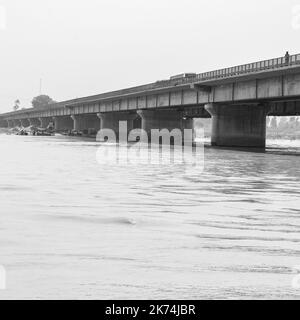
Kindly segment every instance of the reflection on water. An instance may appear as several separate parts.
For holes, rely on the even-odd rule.
[[[299,178],[300,142],[274,141],[268,144],[267,152],[239,152],[223,149],[205,148],[205,172],[198,172],[196,167],[181,164],[171,165],[117,165],[99,166],[96,160],[97,144],[90,140],[61,137],[26,137],[1,135],[0,198],[1,203],[0,224],[0,263],[7,270],[7,290],[0,292],[0,298],[195,298],[300,298],[300,290],[292,287],[291,283],[296,274],[295,268],[300,264],[300,195]]]

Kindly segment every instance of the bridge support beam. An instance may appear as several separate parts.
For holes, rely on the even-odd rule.
[[[13,128],[14,126],[13,120],[6,120],[7,122],[8,128]]]
[[[90,134],[99,132],[100,126],[100,122],[99,117],[95,114],[88,114],[82,115],[84,114],[80,115],[72,115],[71,117],[73,120],[73,129],[77,131],[85,131]]]
[[[20,120],[23,127],[25,127],[25,128],[30,126],[30,122],[29,119],[22,119]]]
[[[31,126],[40,127],[41,125],[39,118],[31,118],[27,119],[29,120]]]
[[[20,120],[15,119],[11,121],[13,121],[13,126],[16,127],[21,127],[22,125]]]
[[[55,131],[57,132],[62,131],[73,130],[73,121],[71,117],[69,116],[56,116],[58,117],[53,117],[55,127]]]
[[[119,122],[122,121],[127,121],[127,137],[129,132],[133,129],[138,128],[138,119],[139,117],[137,113],[123,112],[109,112],[105,113],[98,113],[97,115],[100,119],[101,126],[100,129],[110,129],[114,131],[116,136],[117,142],[119,139]]]
[[[8,126],[8,121],[4,120],[1,119],[0,122],[0,128],[7,128]]]
[[[213,146],[230,147],[248,147],[265,148],[266,134],[266,116],[268,112],[268,107],[261,105],[228,105],[206,104],[205,109],[212,115],[212,130],[211,143]]]
[[[47,128],[49,126],[50,122],[53,122],[53,118],[51,117],[42,117],[44,118],[39,118],[40,124],[42,128]]]
[[[142,129],[146,131],[150,140],[151,134],[151,129],[160,129],[158,130],[166,129],[170,131],[170,132],[174,129],[180,129],[182,133],[182,137],[184,140],[184,133],[184,129],[189,129],[193,130],[193,119],[183,117],[185,112],[174,109],[167,109],[163,110],[142,110],[136,111],[142,119]],[[190,137],[194,142],[194,131]]]

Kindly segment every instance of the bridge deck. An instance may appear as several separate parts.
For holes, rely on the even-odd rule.
[[[265,74],[269,75],[292,71],[300,69],[300,54],[292,55],[287,59],[286,57],[282,57],[231,67],[197,74],[193,77],[177,79],[157,81],[149,84],[123,89],[100,94],[81,98],[64,101],[49,105],[47,109],[56,109],[108,99],[124,97],[136,94],[141,94],[149,92],[149,93],[169,88],[174,88],[189,85],[198,84],[211,85],[215,83],[232,81],[235,78],[239,78],[248,79],[254,76],[259,78]],[[24,112],[37,111],[39,109],[27,108],[29,109],[20,110],[3,114],[1,116],[5,116],[23,114]]]

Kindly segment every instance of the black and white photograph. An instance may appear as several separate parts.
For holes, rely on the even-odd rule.
[[[88,300],[107,301],[102,315],[109,319],[127,319],[153,316],[180,318],[186,316],[201,317],[201,310],[190,301],[223,300],[300,300],[300,0],[80,0],[0,0],[0,300]],[[138,301],[149,301],[147,309],[140,307]],[[178,303],[166,304],[167,299]]]

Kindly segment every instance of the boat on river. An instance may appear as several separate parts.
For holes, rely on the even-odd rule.
[[[42,128],[34,126],[30,125],[32,126],[26,127],[22,127],[14,128],[12,132],[10,133],[13,133],[17,135],[23,135],[42,136],[52,136],[54,135],[54,131],[47,128]]]

